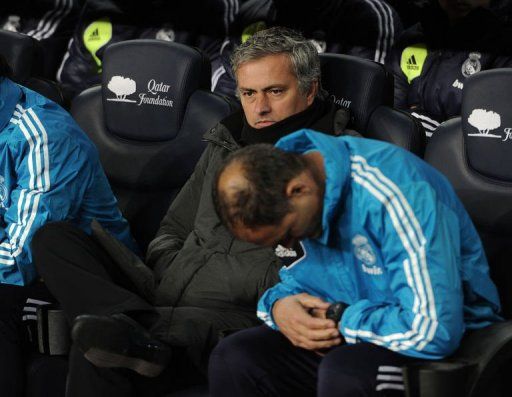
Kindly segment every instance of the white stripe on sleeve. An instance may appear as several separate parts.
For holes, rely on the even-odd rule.
[[[413,308],[414,318],[411,329],[406,332],[384,335],[378,335],[366,330],[354,330],[345,328],[345,332],[352,337],[364,336],[374,343],[382,345],[387,343],[390,350],[404,350],[417,345],[417,350],[422,350],[426,344],[432,340],[438,324],[434,298],[429,274],[427,269],[425,248],[426,240],[420,225],[410,205],[396,184],[383,175],[379,168],[369,166],[365,158],[361,156],[351,156],[352,164],[352,176],[355,182],[367,189],[373,196],[383,204],[390,217],[399,238],[403,245],[409,257],[403,262],[404,272],[408,285],[413,293],[414,301]]]

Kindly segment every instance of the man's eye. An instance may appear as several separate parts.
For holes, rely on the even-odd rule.
[[[252,91],[243,91],[242,94],[242,96],[246,97],[250,97],[253,96],[254,92]]]
[[[283,89],[271,89],[269,92],[274,95],[278,95],[282,93],[283,91]]]

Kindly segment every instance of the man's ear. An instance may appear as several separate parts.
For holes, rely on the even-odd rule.
[[[310,187],[305,179],[300,175],[296,177],[289,181],[286,187],[286,194],[287,198],[294,198],[299,197],[310,192]]]
[[[318,92],[318,88],[319,86],[318,81],[314,81],[311,85],[309,92],[307,95],[307,103],[309,107],[313,102]]]

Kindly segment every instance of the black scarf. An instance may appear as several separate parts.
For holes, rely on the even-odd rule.
[[[251,144],[262,143],[268,143],[273,144],[283,137],[295,131],[305,128],[311,128],[329,134],[333,133],[334,114],[337,109],[331,101],[315,98],[314,102],[305,110],[278,122],[270,126],[259,129],[251,127],[247,122],[245,116],[243,118],[243,124],[240,141],[243,146]]]

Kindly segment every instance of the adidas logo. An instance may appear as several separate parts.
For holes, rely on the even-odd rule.
[[[97,27],[96,29],[92,31],[89,35],[88,39],[91,40],[98,40],[100,39],[99,35],[99,31]]]
[[[290,257],[297,257],[297,253],[294,249],[290,248],[287,248],[279,244],[275,249],[275,255],[281,258]]]
[[[414,55],[414,53],[407,61],[407,66],[406,66],[408,70],[419,70],[419,66],[417,64],[416,59]]]

